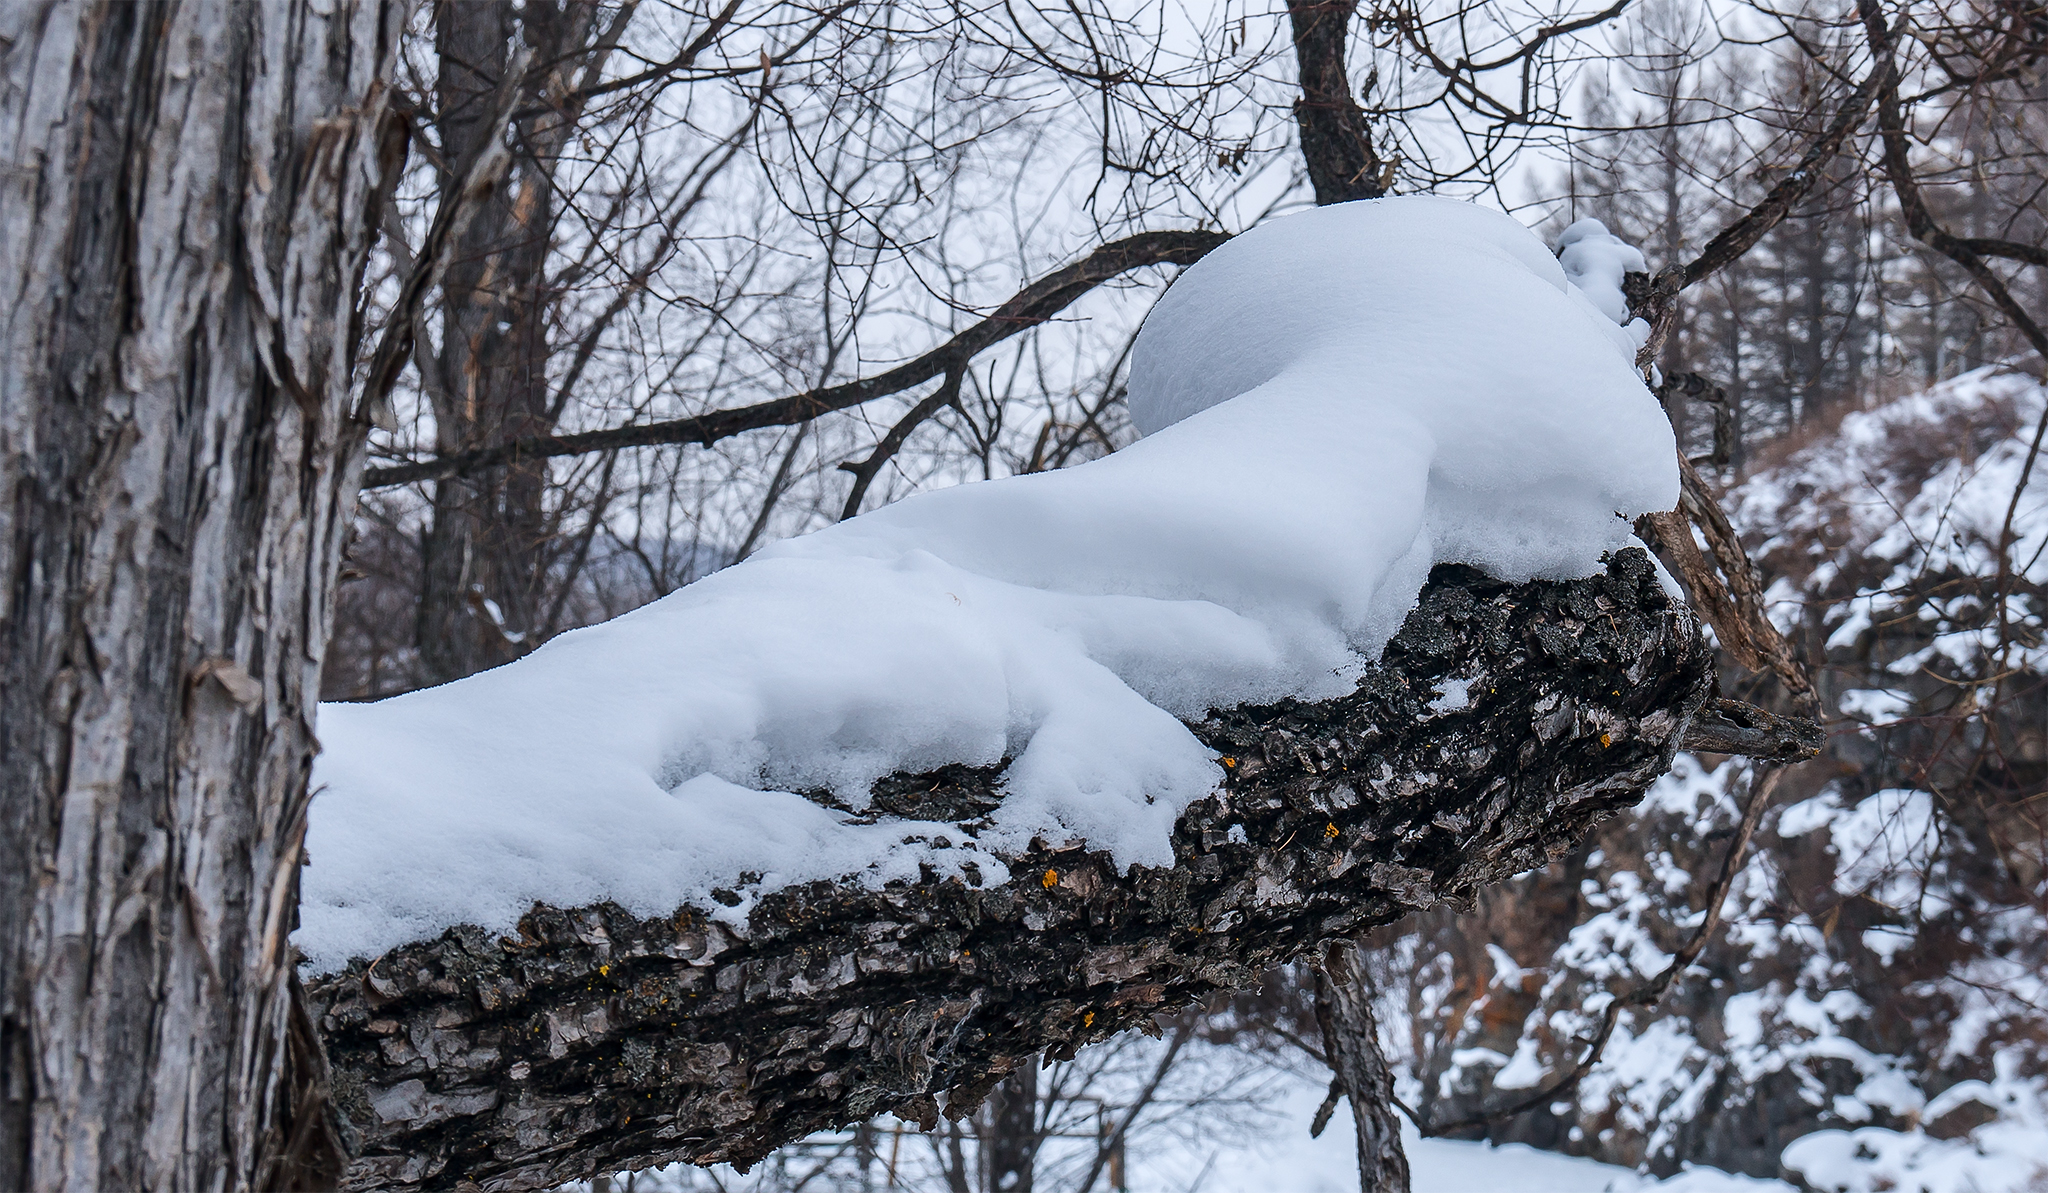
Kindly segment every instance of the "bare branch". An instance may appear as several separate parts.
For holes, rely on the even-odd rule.
[[[1835,116],[1801,156],[1800,160],[1771,190],[1757,206],[1715,236],[1696,259],[1686,265],[1678,288],[1691,287],[1743,255],[1781,222],[1825,178],[1825,167],[1839,154],[1844,143],[1863,120],[1880,88],[1886,86],[1890,75],[1886,67],[1874,66],[1869,75],[1844,99]]]
[[[1998,257],[2016,260],[2039,266],[2048,266],[2048,249],[2041,246],[1993,238],[1963,238],[1958,243],[1965,249],[1982,257]]]
[[[921,401],[886,433],[868,458],[859,464],[841,463],[838,468],[853,474],[854,482],[841,514],[841,521],[855,516],[872,481],[882,468],[901,448],[915,429],[941,409],[958,404],[962,369],[950,369],[939,389]]]
[[[668,444],[710,444],[750,430],[794,424],[906,390],[940,375],[983,350],[1050,319],[1101,283],[1136,268],[1160,264],[1191,264],[1230,238],[1227,233],[1196,231],[1142,233],[1102,246],[1083,260],[1028,285],[989,316],[926,354],[874,377],[813,390],[752,406],[659,423],[632,425],[566,436],[542,435],[424,461],[366,471],[362,486],[365,490],[466,474],[513,462],[562,457],[619,448]]]

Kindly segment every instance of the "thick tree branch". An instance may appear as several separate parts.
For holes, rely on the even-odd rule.
[[[1591,580],[1509,586],[1460,567],[1439,568],[1405,627],[1353,695],[1332,702],[1227,710],[1190,727],[1224,759],[1225,786],[1180,816],[1171,868],[1122,871],[1078,842],[1042,842],[1004,859],[1016,879],[981,889],[953,879],[880,888],[822,882],[761,898],[741,934],[698,907],[644,920],[613,906],[532,910],[514,938],[461,927],[316,980],[310,989],[334,1066],[337,1099],[362,1144],[347,1181],[350,1188],[540,1188],[601,1171],[681,1160],[751,1162],[802,1133],[891,1111],[928,1122],[967,1112],[1016,1065],[1043,1051],[1059,1057],[1216,991],[1252,984],[1267,967],[1548,861],[1662,775],[1706,689],[1709,658],[1689,609],[1667,598],[1643,552],[1630,548]],[[999,768],[953,768],[878,783],[871,815],[954,822],[968,839],[1002,799]]]
[[[361,487],[371,489],[466,474],[518,461],[553,458],[621,448],[673,444],[709,444],[750,430],[795,424],[914,387],[966,362],[983,350],[1050,319],[1101,283],[1139,267],[1162,264],[1190,265],[1230,238],[1226,233],[1200,231],[1140,233],[1100,247],[1083,260],[1031,283],[987,317],[926,354],[877,376],[818,389],[751,406],[658,423],[632,425],[573,435],[539,435],[481,449],[365,472]]]
[[[2048,266],[2048,249],[2038,245],[1992,238],[1964,238],[1958,242],[1964,249],[1981,257],[1997,257],[2015,260],[2038,266]]]
[[[1817,757],[1826,742],[1820,723],[1806,717],[1783,717],[1746,702],[1722,698],[1710,699],[1689,722],[1680,746],[1687,751],[1748,757],[1767,762],[1787,764]]]

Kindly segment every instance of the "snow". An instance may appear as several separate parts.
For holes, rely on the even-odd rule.
[[[1872,727],[1878,727],[1895,723],[1909,714],[1914,700],[1908,693],[1890,689],[1856,689],[1843,692],[1836,703],[1842,714]]]
[[[2048,1181],[2048,1077],[2023,1074],[2019,1049],[2006,1049],[1995,1056],[1995,1080],[1959,1082],[1927,1105],[1921,1123],[1935,1123],[1967,1101],[1979,1102],[1998,1116],[1957,1138],[1941,1138],[1919,1129],[1901,1131],[1875,1127],[1814,1132],[1792,1142],[1782,1153],[1783,1166],[1822,1193],[1990,1193],[1994,1191],[2039,1189]]]
[[[1976,585],[1957,585],[1922,602],[1916,599],[1942,577],[1994,575],[2009,513],[2014,537],[2010,554],[2024,585],[2048,584],[2048,498],[2038,486],[2018,484],[2030,467],[2032,433],[2048,397],[2039,379],[2007,366],[1991,364],[1906,396],[1844,415],[1836,432],[1794,452],[1735,488],[1731,516],[1741,530],[1765,539],[1760,558],[1787,541],[1815,544],[1804,586],[1781,574],[1768,594],[1775,619],[1790,626],[1808,602],[1823,600],[1841,610],[1828,639],[1829,648],[1848,649],[1874,624],[1895,620],[1905,606],[1933,638],[1926,647],[1891,661],[1889,670],[1904,677],[1943,661],[1965,672],[1996,646],[1995,626],[1976,614]],[[1883,688],[1847,701],[1844,712],[1877,725],[1895,711]],[[2048,646],[2010,648],[2000,666],[2048,669]],[[1837,577],[1866,572],[1871,561],[1890,565],[1878,581],[1838,593]],[[2032,614],[2017,599],[2011,619],[2022,622]]]
[[[1641,252],[1610,232],[1602,221],[1590,217],[1575,221],[1559,237],[1558,260],[1569,280],[1590,302],[1615,323],[1641,327],[1631,333],[1638,345],[1648,336],[1648,324],[1640,320],[1631,322],[1623,285],[1626,272],[1647,272],[1648,267]]]
[[[935,870],[1005,882],[991,849],[1084,840],[1127,866],[1169,863],[1171,824],[1221,778],[1218,764],[1180,722],[1216,706],[1343,694],[1398,627],[1435,562],[1467,562],[1508,580],[1586,576],[1630,540],[1630,519],[1676,502],[1672,432],[1632,367],[1633,339],[1585,297],[1541,243],[1507,216],[1446,200],[1405,197],[1319,209],[1253,228],[1182,274],[1147,321],[1134,350],[1131,410],[1146,439],[1082,467],[931,492],[785,543],[610,623],[564,635],[508,667],[374,704],[323,707],[297,946],[317,973],[463,922],[506,932],[535,901],[570,907],[608,899],[644,916],[736,891],[721,916],[738,927],[760,894],[800,881],[847,878],[874,885]],[[857,813],[878,776],[954,763],[993,766],[1007,761],[1004,803],[986,825],[867,823],[791,792],[826,792]]]
[[[1507,1189],[1519,1193],[1794,1193],[1788,1184],[1697,1168],[1662,1181],[1627,1168],[1516,1144],[1502,1145],[1424,1138],[1404,1122],[1403,1143],[1411,1167],[1411,1193],[1476,1193]],[[1348,1103],[1340,1103],[1323,1135],[1311,1141],[1304,1132],[1274,1146],[1218,1155],[1199,1187],[1167,1180],[1132,1183],[1132,1190],[1149,1193],[1197,1187],[1204,1193],[1355,1193],[1359,1186],[1353,1128]]]
[[[1246,1103],[1205,1113],[1193,1102],[1162,1121],[1140,1122],[1130,1141],[1126,1171],[1129,1193],[1355,1193],[1359,1186],[1351,1108],[1341,1099],[1321,1136],[1311,1137],[1306,1130],[1328,1082],[1282,1072],[1242,1094]],[[1627,1168],[1525,1146],[1424,1138],[1403,1120],[1403,1146],[1410,1165],[1413,1193],[1677,1193],[1795,1193],[1787,1183],[1696,1166],[1663,1180]],[[708,1170],[682,1165],[641,1173],[636,1186],[651,1193],[766,1193],[789,1188],[795,1180],[776,1181],[770,1163],[750,1180],[721,1165]],[[1048,1139],[1038,1157],[1038,1188],[1066,1189],[1078,1185],[1076,1156],[1092,1155],[1093,1140],[1068,1137]],[[929,1165],[927,1142],[910,1133],[894,1151],[901,1158],[898,1187],[909,1193],[938,1193],[948,1185]],[[843,1154],[844,1133],[818,1135],[812,1154]],[[840,1167],[823,1169],[844,1179],[837,1185],[818,1179],[812,1188],[843,1188],[855,1181],[843,1159]],[[883,1138],[888,1139],[896,1123],[883,1119]],[[870,1176],[872,1187],[883,1184],[878,1171]]]

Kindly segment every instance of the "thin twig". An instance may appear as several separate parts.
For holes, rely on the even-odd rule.
[[[389,316],[367,374],[361,412],[380,428],[392,429],[390,394],[412,349],[417,316],[427,291],[438,283],[447,265],[447,246],[461,238],[485,198],[499,185],[512,157],[503,135],[509,124],[532,57],[531,48],[521,46],[500,76],[486,133],[478,138],[466,163],[459,164],[460,187],[440,207]]]

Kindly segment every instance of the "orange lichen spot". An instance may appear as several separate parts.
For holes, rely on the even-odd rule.
[[[1602,733],[1599,740],[1603,748],[1609,748],[1612,744],[1612,736],[1608,733]]]
[[[1059,880],[1059,875],[1056,869],[1049,869],[1044,872],[1041,881],[1042,887],[1050,889],[1057,884]]]
[[[1083,1023],[1084,1029],[1092,1026],[1095,1018],[1095,1014],[1092,1010],[1084,1013]]]
[[[1327,823],[1324,832],[1324,840],[1333,840],[1340,835],[1340,829],[1333,823]]]
[[[1237,765],[1237,759],[1231,756],[1221,756],[1219,759],[1221,765],[1228,769],[1234,769]]]

